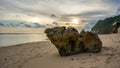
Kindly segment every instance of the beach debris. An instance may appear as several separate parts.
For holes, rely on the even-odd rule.
[[[65,28],[67,27],[56,27],[52,28],[47,28],[45,31],[46,34],[49,39],[55,46],[58,50],[59,54],[62,56],[67,56],[76,54],[80,53],[87,52],[93,53],[100,52],[102,47],[102,43],[98,36],[98,35],[88,31],[83,30],[79,33],[75,28],[71,27]]]
[[[113,25],[112,32],[115,33],[119,33],[120,31],[120,22],[116,22],[111,25]]]

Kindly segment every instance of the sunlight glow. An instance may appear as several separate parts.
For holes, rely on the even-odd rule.
[[[40,19],[38,18],[33,18],[32,21],[34,23],[40,23]]]
[[[72,23],[75,24],[79,24],[79,19],[76,18],[72,20]]]

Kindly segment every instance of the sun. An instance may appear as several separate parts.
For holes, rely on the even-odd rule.
[[[76,19],[72,19],[72,23],[75,24],[79,24],[79,19],[75,18]]]
[[[33,18],[32,21],[34,23],[40,23],[40,19],[38,18]]]

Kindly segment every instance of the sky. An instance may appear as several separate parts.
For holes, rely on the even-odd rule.
[[[94,25],[98,20],[103,19],[107,17],[114,16],[120,14],[120,0],[0,0],[0,20],[18,20],[27,21],[31,22],[34,18],[36,18],[40,20],[40,24],[52,24],[54,21],[58,23],[59,24],[68,24],[72,22],[78,22],[79,24],[79,26],[85,26],[87,28],[91,27],[91,25]],[[72,23],[75,24],[77,23]]]

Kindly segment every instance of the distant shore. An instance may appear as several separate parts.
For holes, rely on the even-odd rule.
[[[103,35],[104,34],[100,35],[99,36],[103,43],[103,47],[101,52],[99,53],[84,53],[76,55],[74,55],[66,57],[61,57],[58,52],[54,45],[48,40],[47,41],[35,42],[28,43],[11,46],[5,47],[0,47],[0,68],[120,68],[120,38],[120,34],[115,34]]]

